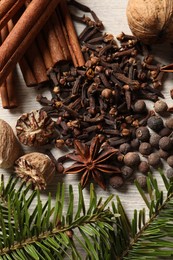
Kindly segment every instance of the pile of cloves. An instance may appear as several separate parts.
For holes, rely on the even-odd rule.
[[[139,172],[144,175],[137,177],[143,188],[145,176],[151,167],[157,168],[161,162],[160,158],[167,159],[168,164],[172,167],[168,159],[172,155],[171,151],[161,145],[162,138],[169,138],[168,142],[172,147],[172,126],[164,125],[163,121],[159,114],[172,112],[162,100],[164,97],[161,91],[163,80],[164,72],[160,70],[161,66],[150,52],[149,46],[145,45],[140,42],[133,36],[122,33],[115,39],[113,35],[102,32],[103,24],[94,13],[94,22],[88,16],[78,17],[73,14],[73,19],[86,25],[79,37],[81,47],[85,60],[85,65],[77,68],[70,64],[66,64],[52,68],[49,72],[51,83],[50,89],[52,96],[51,100],[41,95],[37,95],[37,100],[42,106],[41,110],[43,110],[51,117],[55,119],[55,127],[60,136],[54,140],[55,147],[60,148],[66,146],[72,149],[75,138],[89,145],[93,137],[98,135],[102,141],[104,146],[111,146],[119,149],[118,159],[121,166],[122,175],[121,182],[118,175],[118,184],[109,178],[111,185],[116,188],[124,183],[124,180],[132,176],[135,169],[133,165],[137,166]],[[154,102],[154,110],[148,111],[145,100],[149,100]],[[86,9],[80,6],[77,7],[91,13],[90,8]],[[149,129],[157,134],[151,135]],[[76,4],[75,0],[70,3]]]

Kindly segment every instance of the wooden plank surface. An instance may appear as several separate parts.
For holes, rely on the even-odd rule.
[[[84,3],[93,9],[104,23],[106,32],[111,33],[115,36],[122,32],[130,33],[126,17],[126,10],[127,0],[81,0],[80,2]],[[18,108],[10,111],[0,108],[0,117],[5,120],[15,129],[16,120],[21,114],[25,112],[29,112],[34,109],[38,109],[40,107],[36,100],[36,95],[41,92],[33,88],[27,88],[24,83],[21,75],[19,72],[17,90],[18,94],[19,104],[20,104]],[[144,204],[134,185],[132,184],[128,184],[119,190],[115,190],[109,187],[107,191],[103,191],[96,185],[96,192],[99,194],[97,195],[105,198],[110,194],[119,195],[129,215],[132,216],[133,208],[142,208]],[[169,45],[167,46],[158,46],[154,47],[154,51],[158,60],[163,63],[167,64],[173,61],[173,51]],[[72,184],[74,188],[74,193],[77,194],[78,184],[79,180],[76,176],[67,176],[56,176],[54,181],[49,190],[54,194],[56,190],[57,180],[65,183],[68,190],[68,184]],[[165,82],[163,92],[167,101],[170,106],[172,105],[172,101],[170,97],[169,91],[173,86],[172,74],[171,73]],[[85,198],[86,202],[88,202],[89,196],[89,191],[87,188],[84,190]],[[6,171],[0,170],[0,173],[4,173],[7,179],[10,175],[10,171]],[[48,191],[44,191],[42,196],[44,201],[47,197]],[[57,159],[61,154],[58,149],[54,153]],[[77,25],[77,31],[80,32],[82,26]],[[152,109],[153,104],[148,101],[148,106]],[[46,95],[47,95],[46,89],[40,91]],[[26,149],[26,151],[35,151],[35,149]],[[164,186],[163,185],[160,181],[160,186]],[[159,174],[155,173],[156,177]]]

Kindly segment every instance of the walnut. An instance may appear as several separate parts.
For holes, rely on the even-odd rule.
[[[55,172],[55,165],[50,158],[46,155],[42,153],[37,152],[33,152],[24,155],[19,158],[18,159],[15,163],[15,173],[27,183],[29,183],[28,182],[32,184],[34,188],[42,190],[42,189],[46,189],[47,184],[49,184],[52,180],[54,176]]]
[[[12,167],[16,159],[20,157],[22,153],[22,150],[20,144],[15,136],[15,135],[12,128],[11,127],[8,123],[1,119],[0,120],[0,167],[6,169]]]
[[[127,17],[129,26],[133,34],[140,40],[147,44],[159,43],[160,42],[167,41],[171,42],[173,39],[173,1],[171,0],[129,0],[127,7]]]
[[[49,117],[45,111],[41,110],[36,110],[29,113],[22,114],[20,118],[17,121],[16,128],[17,136],[20,142],[25,145],[32,146],[41,146],[47,144],[49,141],[54,135],[55,131],[54,125],[54,121]]]

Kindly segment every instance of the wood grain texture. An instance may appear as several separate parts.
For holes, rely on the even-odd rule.
[[[105,31],[111,33],[115,36],[122,32],[131,33],[127,23],[126,14],[126,10],[127,0],[81,0],[80,2],[84,3],[96,12],[105,25]],[[0,118],[4,119],[15,129],[16,120],[21,114],[25,112],[29,112],[34,109],[38,109],[40,107],[36,100],[36,95],[41,92],[45,95],[47,95],[46,89],[39,90],[39,91],[33,88],[27,88],[24,83],[24,82],[20,73],[18,79],[18,90],[19,107],[11,111],[0,108]],[[144,204],[134,185],[132,184],[128,184],[120,190],[114,190],[110,188],[106,191],[101,190],[97,185],[96,190],[99,196],[106,198],[110,194],[119,195],[129,215],[132,216],[133,209],[136,208],[141,209],[144,205]],[[68,184],[72,184],[74,189],[74,193],[77,194],[79,180],[77,176],[64,176],[60,175],[55,178],[53,183],[50,187],[48,191],[43,192],[42,197],[44,201],[47,197],[48,192],[51,191],[54,196],[56,189],[56,184],[58,181],[66,183],[66,187],[68,190]],[[165,65],[173,61],[173,49],[169,46],[159,46],[153,47],[156,56],[159,61]],[[173,89],[173,77],[171,73],[167,78],[163,88],[163,92],[167,101],[170,106],[172,106],[172,101],[169,92],[172,87]],[[0,173],[4,173],[6,180],[10,175],[10,171],[6,171],[0,170]],[[86,203],[89,198],[89,192],[87,188],[84,191]],[[58,158],[61,154],[58,149],[53,151],[56,158]],[[82,25],[77,25],[77,30],[79,33],[82,28]],[[151,108],[153,107],[153,103],[147,101],[147,105]],[[35,151],[35,149],[29,149],[25,148],[27,152],[33,150],[31,151]],[[163,187],[161,180],[160,182],[160,186]],[[158,173],[154,174],[159,178]]]

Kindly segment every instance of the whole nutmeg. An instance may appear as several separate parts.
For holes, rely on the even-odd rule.
[[[17,136],[20,142],[25,145],[32,146],[41,146],[47,144],[49,141],[54,135],[55,131],[54,122],[51,118],[45,111],[41,110],[34,110],[29,113],[25,113],[21,115],[17,121],[16,126],[16,130]]]
[[[15,136],[15,135],[12,128],[11,127],[8,123],[1,119],[0,120],[0,168],[6,169],[11,167],[13,166],[15,161],[22,155],[22,150],[20,144]]]
[[[49,184],[54,176],[55,172],[55,165],[50,158],[46,155],[42,153],[37,152],[33,152],[24,155],[19,158],[18,159],[15,163],[15,172],[19,177],[23,179],[24,182],[32,184],[34,188],[42,190],[42,189],[46,189],[47,184]]]
[[[146,44],[152,44],[161,42],[165,41],[172,42],[173,38],[173,9],[172,0],[161,0],[163,1],[157,0],[129,0],[128,3],[126,12],[129,26],[133,34],[140,40]]]

